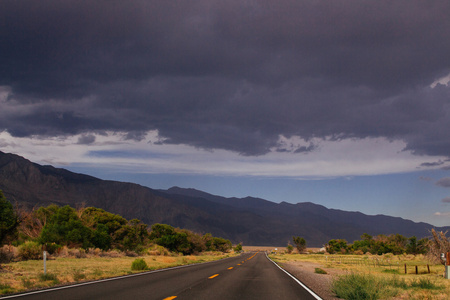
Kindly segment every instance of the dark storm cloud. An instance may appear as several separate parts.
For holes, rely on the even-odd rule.
[[[278,136],[329,139],[380,137],[403,140],[413,153],[450,156],[450,87],[439,85],[433,89],[428,86],[434,81],[450,72],[450,1],[268,1],[0,1],[0,66],[0,84],[11,89],[9,96],[1,99],[0,127],[17,136],[71,134],[107,130],[128,132],[127,139],[141,140],[147,130],[158,130],[162,139],[157,143],[182,143],[209,149],[227,149],[247,155],[264,154],[272,148],[285,151],[278,143]],[[291,151],[308,152],[317,149],[311,144]]]
[[[427,167],[434,167],[444,165],[442,164],[446,163],[441,160],[440,160],[436,162],[426,162],[421,164],[420,166]]]

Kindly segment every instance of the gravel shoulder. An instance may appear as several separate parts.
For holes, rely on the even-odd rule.
[[[334,276],[340,275],[346,273],[341,270],[332,269],[324,267],[320,264],[312,262],[298,261],[291,261],[289,262],[284,262],[278,263],[280,266],[298,279],[312,290],[324,300],[339,299],[332,293],[331,288],[331,283]],[[320,268],[326,271],[328,274],[319,274],[315,273],[315,268]]]

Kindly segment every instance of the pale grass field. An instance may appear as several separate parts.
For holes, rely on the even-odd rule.
[[[15,293],[31,289],[37,289],[56,285],[114,277],[129,274],[137,273],[142,271],[132,271],[131,266],[136,257],[130,257],[125,256],[113,258],[105,257],[75,258],[57,258],[46,261],[48,278],[43,278],[43,260],[32,260],[2,264],[3,270],[0,270],[0,294]],[[232,256],[234,254],[209,253],[196,256],[159,256],[149,255],[138,257],[144,259],[151,270],[167,268],[182,265],[212,261]]]
[[[391,278],[395,276],[408,282],[418,281],[422,279],[428,279],[436,285],[442,287],[442,289],[436,290],[421,289],[417,288],[405,290],[401,290],[400,295],[394,299],[450,299],[450,280],[444,278],[444,273],[445,269],[443,265],[430,263],[423,255],[393,255],[389,254],[381,256],[375,255],[338,255],[316,254],[289,254],[282,253],[269,256],[277,262],[305,262],[317,264],[317,266],[330,273],[330,270],[337,271],[337,273],[343,275],[355,273],[358,274],[370,274],[378,277]],[[418,275],[415,274],[415,266],[418,266]],[[407,266],[407,274],[405,274],[405,263]],[[431,270],[429,274],[427,264]]]

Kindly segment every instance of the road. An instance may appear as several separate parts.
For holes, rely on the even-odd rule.
[[[214,262],[150,272],[132,276],[128,276],[117,279],[74,285],[67,287],[14,296],[15,299],[37,300],[108,299],[128,299],[183,300],[258,299],[320,299],[307,291],[297,282],[266,257],[265,252],[247,253],[234,257]]]

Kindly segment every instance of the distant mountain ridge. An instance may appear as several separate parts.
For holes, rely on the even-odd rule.
[[[33,163],[17,155],[0,152],[0,188],[11,202],[30,208],[52,204],[74,206],[95,206],[123,216],[128,219],[137,218],[148,224],[163,223],[192,230],[201,233],[209,233],[229,239],[236,243],[241,241],[246,245],[263,245],[284,246],[294,235],[304,237],[310,246],[321,246],[333,238],[343,238],[351,242],[360,238],[364,232],[373,235],[398,233],[409,237],[414,235],[420,238],[429,235],[432,225],[424,223],[417,223],[400,218],[381,215],[370,216],[357,212],[350,212],[328,208],[308,202],[293,204],[284,202],[276,203],[255,197],[237,198],[227,198],[206,193],[198,190],[175,187],[165,190],[156,190],[136,184],[104,180],[87,175],[74,173],[64,169]],[[436,230],[449,230],[450,227],[443,227]]]

